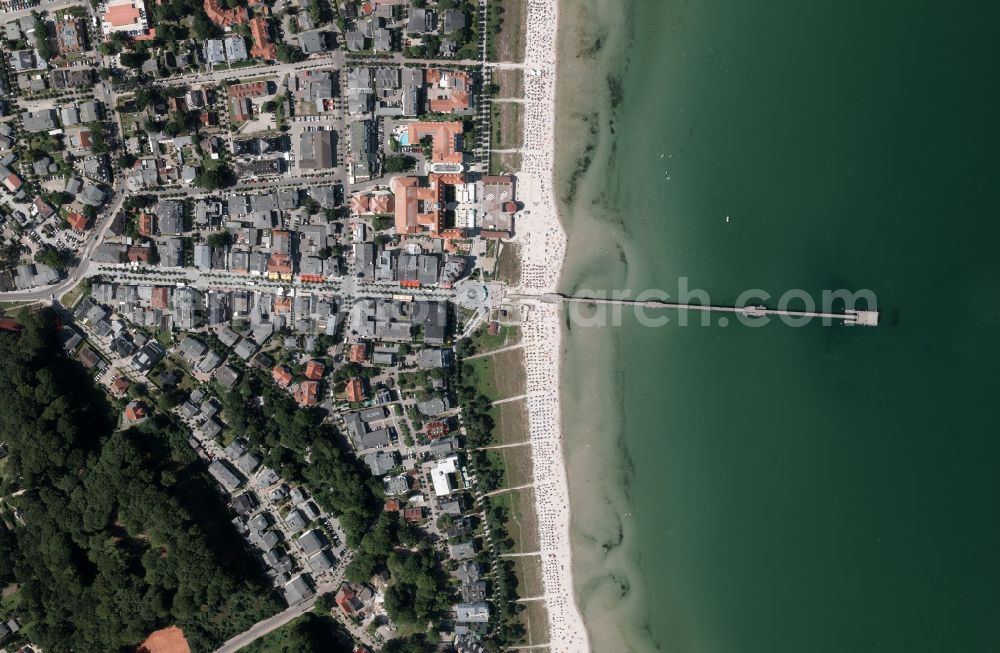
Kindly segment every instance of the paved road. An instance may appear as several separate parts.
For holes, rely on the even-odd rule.
[[[301,616],[312,609],[317,599],[318,594],[298,604],[291,606],[286,610],[256,624],[249,629],[224,643],[215,653],[234,653],[245,646]],[[323,593],[334,590],[336,588],[326,588]]]
[[[342,582],[345,571],[353,556],[353,552],[349,551],[338,564],[337,572],[333,580],[316,586],[316,594],[312,597],[294,605],[275,615],[259,622],[246,631],[232,638],[226,642],[213,653],[233,653],[275,630],[289,623],[312,609],[318,597],[338,590]],[[335,609],[333,613],[334,618],[356,638],[367,645],[372,646],[372,639],[365,631],[343,617],[343,613],[339,609]]]

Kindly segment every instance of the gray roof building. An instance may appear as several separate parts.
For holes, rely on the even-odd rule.
[[[226,56],[229,62],[237,62],[246,60],[248,55],[244,38],[240,36],[229,36],[224,41]]]
[[[44,62],[35,49],[26,49],[10,52],[9,59],[11,66],[16,73],[32,70],[42,67]]]
[[[184,228],[183,221],[183,203],[175,200],[161,200],[155,205],[154,212],[157,217],[158,229],[161,234],[178,234],[182,233]]]
[[[298,164],[301,169],[325,169],[334,167],[334,157],[336,150],[335,142],[336,132],[332,131],[322,131],[304,132],[300,135]]]
[[[210,350],[198,363],[196,366],[197,371],[205,374],[209,373],[221,364],[223,357],[215,352]]]
[[[376,406],[374,407],[362,410],[357,413],[361,420],[367,423],[386,418],[386,410],[384,406]]]
[[[193,255],[194,255],[193,261],[195,267],[201,270],[210,270],[212,267],[212,249],[209,245],[199,243],[194,245]]]
[[[217,459],[210,464],[208,468],[209,473],[230,493],[236,489],[243,483],[244,479],[224,461]]]
[[[203,356],[208,349],[204,342],[190,335],[184,338],[178,346],[178,350],[181,356],[192,364]]]
[[[357,30],[347,31],[345,38],[346,48],[351,51],[359,51],[365,49],[365,36],[361,31]]]
[[[106,193],[94,184],[87,182],[78,196],[78,199],[85,205],[96,207],[100,206],[104,201],[106,197]]]
[[[431,17],[429,13],[426,9],[410,7],[406,30],[407,32],[420,34],[429,31],[431,22]]]
[[[298,35],[300,46],[303,52],[308,55],[326,51],[329,49],[329,33],[323,30],[304,31]]]
[[[464,12],[459,9],[453,8],[445,10],[443,17],[443,24],[442,31],[445,33],[452,33],[464,29],[466,25],[466,18]]]
[[[450,437],[441,439],[432,443],[428,450],[431,455],[435,457],[439,457],[449,455],[458,449],[458,443],[454,437]]]
[[[257,345],[252,340],[245,338],[234,347],[233,352],[239,357],[244,360],[248,360],[257,350]]]
[[[473,603],[463,603],[455,606],[456,616],[456,621],[466,623],[488,623],[490,613],[488,604],[484,602],[477,602]]]
[[[284,587],[285,598],[289,605],[294,605],[310,597],[314,592],[308,579],[304,576],[300,574],[291,579]]]
[[[439,415],[447,410],[450,406],[450,402],[445,399],[433,397],[422,402],[418,402],[416,406],[418,411],[423,414],[431,417]]]
[[[65,106],[60,109],[60,119],[64,127],[77,125],[80,121],[80,115],[78,109],[74,106]]]
[[[297,508],[288,513],[284,519],[285,524],[291,534],[295,534],[304,529],[307,524],[305,517]]]
[[[323,549],[328,544],[322,533],[316,529],[312,529],[301,536],[297,541],[307,556],[311,556]]]
[[[239,376],[235,369],[227,365],[223,365],[215,371],[214,376],[215,380],[221,385],[228,390],[233,388],[238,380]]]
[[[22,124],[25,130],[30,132],[39,131],[47,131],[57,128],[56,117],[56,113],[54,109],[43,109],[32,112],[26,111],[22,113]]]
[[[101,118],[99,104],[95,101],[90,100],[81,103],[79,107],[79,114],[81,122],[88,123],[99,121]]]
[[[361,448],[365,450],[370,449],[388,446],[391,442],[391,433],[387,428],[382,428],[367,433],[361,434],[360,440]]]
[[[378,28],[374,30],[374,48],[375,52],[388,52],[392,50],[392,38],[390,30],[383,28]]]
[[[307,563],[310,569],[315,573],[322,573],[333,569],[336,563],[334,559],[328,551],[320,551],[308,559]]]
[[[473,542],[465,542],[463,543],[453,544],[449,545],[449,556],[453,559],[461,561],[475,557],[476,549]]]
[[[205,58],[207,63],[212,64],[217,64],[224,63],[226,59],[225,45],[221,39],[208,39],[205,44]]]
[[[396,458],[393,452],[376,451],[365,455],[364,460],[370,469],[373,476],[381,476],[389,472],[397,466]]]

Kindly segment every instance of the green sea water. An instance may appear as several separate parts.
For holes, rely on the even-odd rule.
[[[578,591],[588,624],[615,610],[607,584],[630,606],[614,614],[624,645],[611,649],[597,632],[593,650],[653,650],[699,653],[979,652],[1000,650],[1000,446],[997,421],[1000,351],[1000,5],[988,2],[741,0],[704,1],[637,0],[620,6],[625,31],[617,37],[583,29],[614,102],[588,116],[593,147],[584,155],[578,147],[559,161],[571,249],[563,289],[659,288],[675,294],[680,276],[709,293],[713,303],[730,304],[748,287],[779,294],[796,287],[818,298],[824,289],[872,289],[883,320],[878,328],[770,325],[648,328],[627,317],[623,326],[601,330],[568,327],[566,368],[571,376],[601,376],[611,399],[596,402],[567,379],[566,421],[609,423],[599,436],[616,444],[600,468],[618,469],[625,499],[605,498],[618,511],[608,542],[577,524],[576,546],[609,563],[577,571]],[[596,346],[614,355],[608,370],[591,365]],[[570,460],[590,445],[569,429]],[[598,242],[580,232],[592,223],[606,228]],[[571,491],[581,491],[583,471],[571,472]],[[574,521],[583,523],[587,510],[574,503]],[[632,562],[612,558],[620,547]]]

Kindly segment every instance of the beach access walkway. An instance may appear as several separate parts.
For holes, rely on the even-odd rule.
[[[509,492],[514,491],[538,487],[546,483],[541,482],[534,482],[512,487],[502,488],[488,492],[482,495],[484,497],[490,497]]]
[[[465,357],[464,360],[466,361],[489,356],[515,350],[522,349],[524,346],[523,342],[511,345]]]
[[[518,447],[529,446],[532,444],[530,440],[525,440],[527,441],[521,442],[497,445],[490,445],[476,448],[473,450],[484,451],[512,448]]]

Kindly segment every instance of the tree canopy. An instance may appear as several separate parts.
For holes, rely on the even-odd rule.
[[[21,512],[22,522],[2,538],[3,563],[0,574],[12,575],[19,585],[19,613],[31,637],[47,650],[102,651],[131,650],[152,631],[174,623],[181,627],[194,650],[207,650],[277,610],[279,605],[228,523],[223,505],[196,456],[185,442],[185,430],[169,418],[155,417],[128,432],[115,431],[115,421],[105,398],[78,364],[63,357],[53,313],[47,312],[27,316],[22,334],[0,334],[0,391],[6,399],[0,407],[0,438],[9,448],[8,470],[24,493],[11,500]]]

